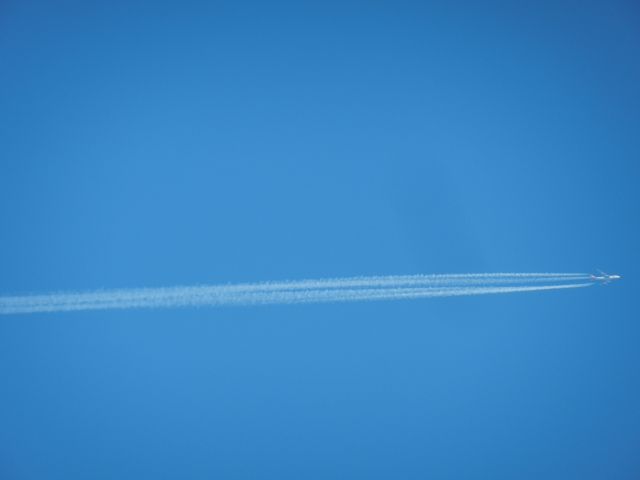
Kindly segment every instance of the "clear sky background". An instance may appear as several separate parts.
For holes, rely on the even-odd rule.
[[[5,0],[0,6],[0,294],[387,274],[478,272],[589,272],[599,268],[626,277],[615,285],[567,291],[394,302],[208,309],[140,310],[0,317],[0,475],[1,479],[224,478],[638,479],[640,475],[640,326],[638,319],[640,132],[640,8],[635,1],[464,2],[352,1],[326,2],[55,1]]]

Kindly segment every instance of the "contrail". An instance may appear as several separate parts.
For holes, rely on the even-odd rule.
[[[552,290],[585,287],[593,284],[590,275],[578,273],[490,273],[484,274],[450,274],[358,277],[206,286],[104,290],[76,293],[57,293],[0,297],[0,314],[8,314],[139,308],[162,308],[206,306],[260,305],[409,299],[413,298],[444,297]]]

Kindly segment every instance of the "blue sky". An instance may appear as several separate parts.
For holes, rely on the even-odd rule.
[[[640,468],[639,328],[633,292],[637,291],[640,123],[640,9],[632,1],[540,2],[61,2],[23,0],[3,2],[0,13],[0,294],[386,274],[522,271],[584,272],[600,268],[626,277],[619,284],[565,292],[376,303],[181,310],[118,311],[5,317],[0,320],[0,476],[7,479],[154,478],[637,478]]]

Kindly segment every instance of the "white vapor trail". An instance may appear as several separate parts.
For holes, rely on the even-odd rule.
[[[358,277],[226,285],[106,290],[78,293],[58,293],[0,297],[0,314],[8,314],[137,308],[165,308],[189,306],[217,306],[285,304],[384,300],[493,294],[552,290],[585,287],[592,284],[590,275],[577,273],[493,273],[489,274],[450,274]]]

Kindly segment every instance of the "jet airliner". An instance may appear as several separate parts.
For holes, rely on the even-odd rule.
[[[590,276],[591,280],[596,281],[602,282],[602,284],[607,284],[614,280],[622,279],[620,275],[611,275],[598,270],[598,275],[593,274]]]

